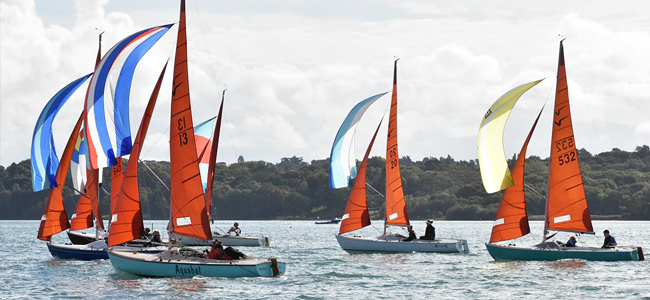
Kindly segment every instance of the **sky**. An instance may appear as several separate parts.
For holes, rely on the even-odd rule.
[[[299,156],[308,161],[327,158],[341,122],[356,103],[372,95],[392,90],[393,60],[398,56],[398,125],[399,155],[418,159],[451,155],[458,160],[477,159],[477,135],[482,116],[497,98],[515,86],[541,78],[547,78],[523,96],[511,114],[504,135],[506,157],[518,152],[539,110],[547,104],[527,154],[548,157],[559,43],[564,38],[568,84],[577,146],[596,154],[616,148],[632,152],[637,145],[650,144],[650,1],[550,1],[391,1],[227,0],[221,1],[187,0],[187,25],[190,87],[195,125],[217,114],[222,89],[227,88],[224,118],[218,160],[233,163],[241,155],[247,160],[278,162],[284,157]],[[179,0],[0,0],[0,166],[29,159],[33,128],[43,107],[56,92],[70,82],[92,71],[97,50],[97,35],[103,30],[103,53],[121,39],[144,28],[178,22]],[[173,60],[177,27],[173,27],[145,56],[137,67],[131,92],[131,127],[134,135],[159,72],[169,57]],[[147,160],[169,160],[169,123],[172,69],[168,69],[141,158]],[[83,107],[84,84],[58,114],[53,130],[59,156]],[[369,109],[357,128],[355,152],[360,159],[378,123],[390,103],[390,92]],[[378,138],[371,155],[385,156],[385,138]]]

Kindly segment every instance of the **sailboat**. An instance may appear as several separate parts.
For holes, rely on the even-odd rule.
[[[366,167],[368,158],[381,124],[377,128],[358,170],[356,168],[356,161],[351,151],[357,124],[363,114],[369,106],[386,93],[376,95],[362,101],[353,108],[344,121],[338,132],[333,145],[330,160],[330,184],[332,188],[344,187],[353,180],[352,190],[341,221],[339,233],[336,237],[338,242],[342,249],[350,253],[369,252],[425,252],[458,253],[469,252],[469,248],[466,240],[445,239],[401,241],[400,237],[387,233],[387,226],[398,226],[402,227],[410,225],[401,180],[398,151],[397,136],[397,60],[394,61],[394,68],[393,87],[389,118],[386,154],[386,212],[383,235],[375,238],[364,238],[345,234],[371,225],[366,196]]]
[[[490,240],[486,245],[488,251],[495,260],[535,260],[544,261],[566,259],[578,259],[600,261],[643,260],[643,253],[640,247],[595,248],[578,246],[568,247],[561,243],[548,240],[556,234],[549,235],[549,231],[594,234],[593,228],[585,194],[572,124],[564,57],[563,40],[560,44],[555,101],[553,118],[548,188],[542,242],[532,246],[522,246],[497,244],[497,242],[515,239],[530,233],[524,195],[524,171],[526,150],[541,113],[537,117],[521,149],[512,173],[508,169],[503,150],[502,136],[506,121],[511,110],[519,98],[529,89],[536,85],[540,80],[525,84],[510,90],[495,102],[485,115],[480,127],[478,142],[480,170],[486,191],[493,192],[505,189],[503,197],[495,219]]]
[[[200,176],[199,165],[193,128],[188,77],[185,1],[181,0],[179,26],[176,47],[172,87],[170,138],[171,196],[169,232],[204,240],[212,239],[209,223],[209,214]],[[205,258],[203,254],[190,248],[173,248],[158,254],[148,254],[126,251],[110,248],[108,254],[115,269],[142,276],[161,277],[191,277],[199,275],[209,277],[264,277],[279,276],[285,272],[286,264],[275,259],[245,258],[238,260],[216,260]],[[136,238],[144,233],[141,223],[142,216],[139,207],[140,203],[137,182],[137,168],[128,165],[119,197],[116,212],[112,217],[116,220],[109,232],[109,246],[113,246]],[[147,133],[143,121],[136,137],[129,163],[135,165],[140,151],[140,137]],[[150,101],[146,110],[154,108]]]
[[[64,206],[62,192],[67,174],[76,150],[78,156],[80,148],[87,139],[88,127],[82,125],[87,116],[87,108],[83,110],[67,143],[60,164],[57,158],[52,133],[52,123],[57,113],[70,96],[89,78],[91,78],[87,94],[87,99],[92,86],[99,84],[104,86],[109,75],[118,76],[116,91],[129,90],[115,99],[128,98],[132,76],[136,66],[140,59],[172,25],[166,25],[148,29],[130,36],[112,48],[101,61],[101,38],[95,66],[96,72],[77,79],[58,92],[47,104],[39,117],[34,132],[32,147],[32,178],[34,191],[39,191],[49,186],[50,192],[41,221],[38,238],[48,242],[47,247],[53,256],[61,258],[86,260],[101,259],[108,259],[106,242],[102,239],[83,245],[55,244],[51,243],[51,236],[71,227]],[[103,223],[99,209],[98,193],[99,169],[87,170],[85,190],[72,217],[72,230],[86,228],[91,217],[86,208],[89,203],[97,228],[103,229]],[[161,252],[159,248],[120,246],[132,251]],[[67,232],[72,241],[76,238],[90,238],[86,235],[73,234]],[[119,72],[111,73],[111,68],[120,68]],[[105,64],[107,60],[113,63]],[[101,68],[104,64],[108,68]]]
[[[207,211],[209,215],[209,219],[213,221],[212,210],[212,191],[216,166],[216,154],[218,147],[224,101],[225,101],[225,91],[224,89],[218,115],[199,124],[194,127],[195,140],[201,178],[206,199]],[[269,238],[264,236],[259,237],[255,237],[239,235],[233,235],[223,234],[213,231],[212,236],[213,240],[204,240],[177,234],[172,234],[170,238],[186,246],[209,246],[216,240],[220,241],[224,246],[269,246]],[[215,128],[211,139],[211,128]]]

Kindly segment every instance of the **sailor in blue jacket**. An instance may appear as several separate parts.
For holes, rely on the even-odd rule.
[[[617,246],[617,243],[614,237],[610,235],[608,230],[604,230],[604,232],[603,232],[605,237],[603,246],[600,248],[613,248]]]
[[[565,247],[575,247],[577,242],[576,238],[574,237],[576,236],[571,236],[570,238],[565,245]]]

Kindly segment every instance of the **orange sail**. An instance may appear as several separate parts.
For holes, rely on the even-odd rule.
[[[77,203],[74,213],[70,219],[70,230],[82,230],[93,226],[92,207],[90,199],[86,192],[81,194]]]
[[[526,208],[524,188],[524,180],[525,158],[528,145],[542,112],[540,111],[523,145],[513,169],[512,176],[514,185],[506,189],[503,196],[493,225],[490,243],[514,239],[530,233],[530,230]]]
[[[368,158],[381,124],[381,120],[368,147],[354,182],[342,219],[340,227],[339,234],[342,234],[363,228],[371,224],[369,214],[367,203],[366,186],[366,171]]]
[[[397,59],[394,65],[394,75],[392,96],[389,120],[387,140],[386,163],[386,218],[387,224],[401,226],[405,226],[409,225],[409,221],[402,185],[399,161],[397,133]]]
[[[556,93],[553,120],[549,175],[549,183],[546,213],[546,224],[545,229],[576,232],[594,232],[587,204],[578,158],[571,117],[564,57],[563,45],[561,41],[558,67]]]
[[[222,100],[220,106],[212,139],[211,144],[210,160],[209,162],[208,171],[207,186],[205,192],[206,204],[208,216],[209,219],[212,220],[212,200],[213,182],[215,173],[216,165],[216,161],[222,118],[223,107],[225,99],[225,89],[222,94]]]
[[[123,180],[124,175],[123,172],[123,165],[122,156],[115,159],[117,161],[116,165],[112,167],[111,172],[111,201],[110,205],[112,214],[115,210],[115,206]]]
[[[207,240],[212,238],[210,228],[197,157],[190,100],[188,74],[185,6],[185,1],[181,0],[180,18],[176,48],[172,92],[170,136],[171,193],[171,231],[183,235]]]
[[[138,185],[138,171],[137,164],[139,160],[140,152],[142,148],[156,102],[167,64],[165,64],[155,86],[146,108],[132,148],[126,171],[121,180],[120,190],[116,199],[111,204],[112,208],[111,225],[109,231],[108,245],[110,247],[125,243],[144,235],[144,228],[142,216]],[[113,195],[113,190],[117,183],[113,182],[111,189]],[[120,158],[117,166],[122,166]]]
[[[40,224],[37,238],[46,241],[51,241],[51,236],[70,227],[64,205],[62,191],[67,176],[70,163],[77,138],[83,122],[83,113],[78,120],[67,143],[59,164],[56,175],[57,187],[51,189]]]

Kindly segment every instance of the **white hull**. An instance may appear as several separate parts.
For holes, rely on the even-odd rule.
[[[392,235],[381,236],[376,238],[365,238],[348,236],[336,235],[337,240],[342,249],[350,253],[359,253],[366,252],[379,253],[383,252],[390,253],[429,252],[436,253],[469,253],[469,248],[466,240],[443,239],[437,240],[422,240],[418,239],[406,242],[400,241],[400,239]]]
[[[108,253],[111,262],[116,269],[140,276],[153,277],[192,277],[196,276],[213,277],[227,277],[231,278],[242,277],[269,277],[283,275],[286,269],[286,264],[273,259],[247,258],[239,260],[216,260],[199,257],[200,252],[194,252],[189,249],[173,249],[156,254],[152,254],[118,251],[111,249]]]
[[[181,244],[187,246],[207,246],[211,245],[214,239],[218,239],[224,246],[269,246],[269,239],[266,237],[255,237],[237,236],[233,236],[221,235],[213,234],[213,240],[203,240],[191,237],[189,237],[172,233],[171,238],[177,241]]]

